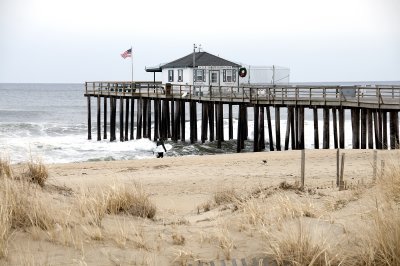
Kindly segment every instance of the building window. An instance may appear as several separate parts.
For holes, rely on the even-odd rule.
[[[236,82],[236,70],[234,69],[224,69],[223,72],[223,81],[226,82]]]
[[[211,75],[211,83],[217,83],[218,81],[218,73],[216,72],[212,72]]]
[[[195,82],[205,82],[205,76],[204,69],[195,69]]]
[[[168,80],[169,82],[173,82],[174,80],[174,70],[168,70]]]
[[[182,82],[183,80],[183,69],[178,69],[178,82]]]

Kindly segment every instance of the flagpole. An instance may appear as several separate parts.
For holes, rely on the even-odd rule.
[[[131,79],[133,85],[133,56],[132,45],[131,47]]]

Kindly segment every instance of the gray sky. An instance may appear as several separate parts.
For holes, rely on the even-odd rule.
[[[276,65],[290,67],[292,82],[344,81],[383,81],[400,80],[400,0],[203,0],[199,1],[177,0],[160,1],[106,0],[0,0],[0,82],[80,82],[98,80],[131,80],[131,61],[119,55],[133,45],[134,80],[152,80],[152,75],[144,71],[145,66],[153,66],[174,60],[192,52],[194,42],[201,45],[204,50],[232,61],[252,65]]]

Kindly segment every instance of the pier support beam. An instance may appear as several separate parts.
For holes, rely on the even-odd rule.
[[[339,123],[339,147],[340,149],[344,149],[345,147],[345,109],[341,108],[338,109]]]
[[[201,143],[202,141],[203,145],[208,138],[207,136],[208,134],[208,103],[206,102],[205,101],[202,105],[202,114],[201,131]]]
[[[115,141],[116,139],[116,97],[110,97],[110,109],[111,107],[110,116],[110,142]]]
[[[137,101],[137,124],[136,135],[136,139],[141,139],[142,137],[142,100],[140,97]]]
[[[333,132],[334,144],[334,148],[337,149],[338,147],[338,133],[337,112],[336,108],[332,108],[332,112],[333,128]]]
[[[119,125],[120,141],[123,142],[124,140],[124,130],[123,132],[124,126],[124,115],[123,117],[124,111],[124,106],[123,99],[121,96],[119,103],[119,108],[120,106],[119,113]]]
[[[210,136],[209,138],[210,142],[213,142],[215,138],[214,123],[214,104],[213,102],[209,102],[208,104],[209,110],[208,109],[209,121],[209,126]]]
[[[329,108],[325,107],[323,109],[323,149],[329,149],[330,143],[330,138],[329,134],[330,128],[329,122],[330,124],[329,113]]]
[[[313,109],[313,110],[314,134],[314,147],[315,149],[319,149],[319,138],[318,121],[318,110],[315,106]]]
[[[352,108],[351,111],[352,132],[352,145],[353,149],[359,149],[360,147],[360,109],[356,108]]]
[[[130,140],[133,140],[134,138],[134,107],[135,107],[134,103],[135,99],[133,98],[131,98],[131,115],[130,113],[131,117],[130,130]]]
[[[362,149],[366,149],[367,143],[367,110],[365,109],[361,109],[361,144],[360,148]]]
[[[259,145],[259,149],[261,150],[265,150],[265,134],[264,117],[264,108],[262,105],[259,109],[260,114],[259,133],[259,140],[258,138]]]
[[[398,149],[399,147],[399,131],[398,112],[396,111],[391,111],[390,114],[390,148],[393,149]]]
[[[149,99],[147,101],[147,125],[146,123],[147,129],[147,138],[151,139],[151,133],[152,117],[152,101],[153,100]]]
[[[281,142],[280,137],[281,139],[280,130],[280,107],[276,106],[278,107],[275,107],[275,120],[276,138],[276,149],[277,151],[281,151]]]
[[[368,148],[370,149],[374,149],[374,142],[373,127],[374,129],[373,122],[373,113],[371,109],[367,109],[367,126],[368,144]]]
[[[254,124],[253,122],[254,128],[254,135],[253,140],[254,138],[253,145],[253,150],[254,152],[258,152],[259,150],[259,141],[258,143],[259,135],[259,106],[255,105],[253,108],[254,120]]]
[[[108,138],[107,133],[107,97],[103,97],[103,110],[104,108],[103,114],[104,126],[103,139],[107,139]]]
[[[229,110],[228,108],[229,124],[229,140],[232,140],[233,138],[233,118],[232,109],[232,105],[230,102],[228,105]]]
[[[305,144],[304,127],[304,107],[298,107],[299,112],[298,119],[299,120],[298,123],[298,149],[302,150],[305,148]]]
[[[124,140],[127,141],[129,140],[129,117],[130,103],[129,98],[126,98],[125,101],[125,133]]]
[[[382,135],[383,133],[382,140],[382,149],[388,149],[388,140],[387,123],[387,113],[384,109],[382,112]]]
[[[374,125],[375,141],[375,148],[377,149],[381,149],[381,139],[379,134],[379,130],[380,124],[379,119],[378,110],[373,110]]]
[[[186,105],[185,101],[180,101],[180,105],[181,105],[180,109],[181,121],[180,119],[181,123],[181,141],[184,142],[185,142],[185,124],[186,120],[185,113],[186,115],[185,110],[185,103]]]
[[[97,141],[101,141],[101,100],[100,96],[97,96]]]
[[[287,120],[286,129],[285,140],[285,144],[284,149],[287,150],[289,149],[290,131],[291,127],[291,122],[293,114],[293,107],[288,107],[287,110]],[[293,150],[293,145],[292,148]]]
[[[272,124],[270,111],[270,107],[268,105],[266,108],[267,119],[268,129],[269,143],[269,147],[270,151],[274,151],[274,142],[272,128]]]
[[[90,96],[87,96],[87,107],[88,113],[87,111],[88,117],[88,140],[91,140],[91,101]]]

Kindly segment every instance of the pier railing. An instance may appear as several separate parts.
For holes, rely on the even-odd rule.
[[[135,82],[100,81],[96,82],[85,82],[86,95],[95,96],[115,96],[141,98],[159,98],[222,102],[229,103],[241,103],[275,105],[324,106],[347,107],[355,107],[376,108],[400,110],[400,86],[375,85],[369,86],[310,86],[292,85],[284,86],[262,85],[221,86],[203,85],[162,84],[161,82]]]

